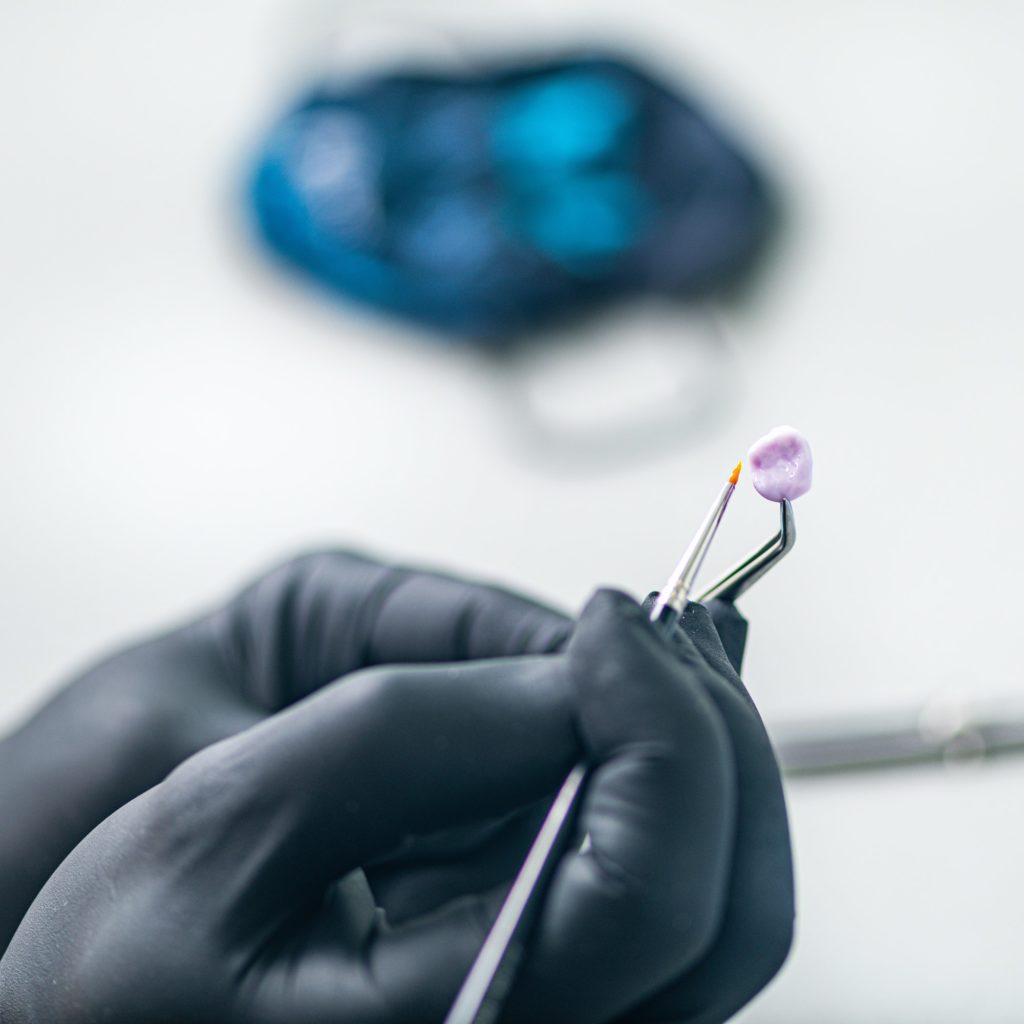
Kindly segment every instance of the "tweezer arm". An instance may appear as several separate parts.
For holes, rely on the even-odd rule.
[[[791,502],[785,499],[780,505],[780,530],[775,536],[730,570],[700,595],[699,602],[704,603],[713,599],[718,599],[734,602],[792,549],[796,541],[795,521]]]

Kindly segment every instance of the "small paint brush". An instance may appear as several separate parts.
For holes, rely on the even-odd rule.
[[[587,767],[581,763],[574,767],[563,784],[456,998],[443,1024],[492,1024],[498,1017],[524,951],[526,933],[553,867],[563,855],[573,835],[573,821],[587,775]],[[709,510],[700,528],[653,606],[650,617],[666,634],[674,628],[687,604],[704,560],[736,485],[742,466],[742,462],[734,468],[725,486]]]
[[[711,506],[701,526],[674,571],[656,599],[650,614],[651,621],[668,633],[675,627],[688,603],[699,573],[730,499],[735,490],[742,467],[741,461],[734,468],[721,492]]]

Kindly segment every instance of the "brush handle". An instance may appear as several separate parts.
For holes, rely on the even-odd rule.
[[[730,499],[735,490],[735,485],[730,482],[725,485],[706,515],[699,529],[670,578],[660,592],[651,613],[652,622],[661,623],[666,630],[673,628],[688,603],[692,590]]]
[[[572,825],[586,775],[586,767],[581,762],[571,770],[549,810],[544,822],[446,1018],[443,1024],[490,1024],[497,1019],[522,957],[527,931],[534,918],[542,893],[555,865],[565,851],[572,834]]]
[[[578,763],[567,776],[477,957],[443,1024],[494,1024],[515,975],[524,950],[525,936],[553,866],[565,851],[575,810],[586,776],[586,766]],[[709,510],[696,535],[651,609],[650,619],[667,639],[678,623],[735,487],[738,467]]]

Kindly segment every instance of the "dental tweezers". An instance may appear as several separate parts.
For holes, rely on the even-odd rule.
[[[780,505],[780,528],[777,534],[724,574],[721,578],[702,593],[698,600],[702,603],[717,599],[734,602],[793,549],[796,541],[795,521],[791,502],[785,499]]]

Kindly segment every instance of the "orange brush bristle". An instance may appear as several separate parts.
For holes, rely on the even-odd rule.
[[[729,478],[729,483],[734,486],[737,484],[742,467],[742,461],[736,465]]]

